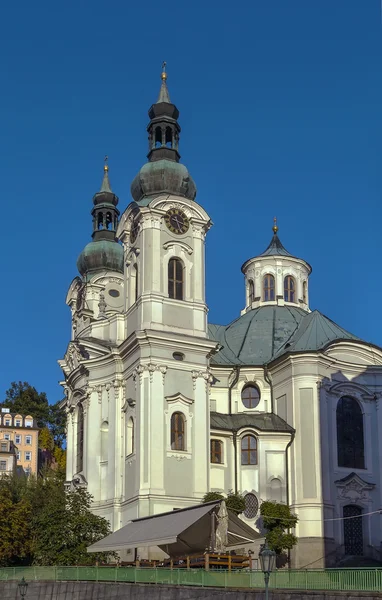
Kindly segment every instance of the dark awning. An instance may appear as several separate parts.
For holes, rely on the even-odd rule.
[[[217,514],[221,505],[221,501],[217,501],[134,520],[110,535],[89,547],[87,552],[107,552],[140,547],[158,546],[172,557],[186,553],[201,552],[210,545],[211,533],[212,513]],[[227,547],[247,543],[258,539],[262,536],[246,524],[236,515],[228,510],[228,524]]]

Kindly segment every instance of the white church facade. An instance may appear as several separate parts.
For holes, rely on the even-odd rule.
[[[64,373],[65,407],[67,414],[67,484],[85,486],[94,498],[94,512],[107,518],[115,531],[132,519],[197,504],[208,491],[239,491],[246,496],[246,509],[242,518],[256,529],[261,501],[268,499],[288,503],[299,519],[295,532],[299,541],[291,556],[295,567],[331,565],[348,556],[362,556],[380,560],[382,535],[382,458],[382,350],[353,336],[319,312],[309,310],[310,264],[286,251],[280,240],[276,223],[268,249],[244,263],[245,305],[235,321],[226,326],[208,323],[205,287],[205,243],[212,220],[196,199],[196,186],[186,167],[180,163],[178,109],[171,103],[164,72],[159,97],[149,110],[149,158],[131,184],[132,200],[120,217],[117,196],[111,191],[107,164],[101,189],[93,198],[93,236],[76,263],[81,276],[73,280],[66,299],[72,314],[71,338],[64,359],[59,361]]]

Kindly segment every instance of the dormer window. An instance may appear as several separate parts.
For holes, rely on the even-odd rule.
[[[287,276],[284,280],[284,300],[287,302],[295,302],[295,291],[296,287],[294,278],[291,276]]]
[[[274,301],[275,299],[275,280],[273,275],[269,274],[268,274],[264,276],[263,283],[263,297],[264,301]]]

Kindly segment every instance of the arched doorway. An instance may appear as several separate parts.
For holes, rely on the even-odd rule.
[[[344,539],[344,545],[345,555],[352,556],[356,555],[361,556],[363,555],[363,535],[362,512],[362,508],[354,505],[348,505],[343,507],[343,515],[344,519],[343,523]]]

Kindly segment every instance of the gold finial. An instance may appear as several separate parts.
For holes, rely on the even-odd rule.
[[[162,66],[162,70],[161,77],[162,81],[166,81],[167,77],[166,68],[166,61],[163,61]]]
[[[274,217],[274,225],[272,229],[273,229],[274,234],[276,234],[277,233],[279,229],[277,225],[277,219],[278,218]]]
[[[107,162],[108,164],[108,157],[109,156],[105,155],[104,162],[105,163],[104,166],[104,172],[108,172],[109,168]]]

